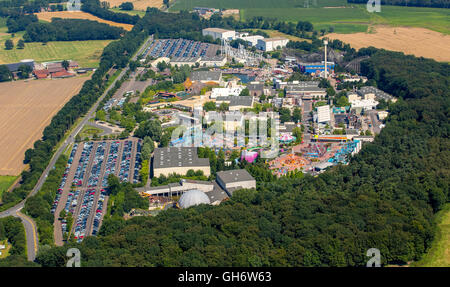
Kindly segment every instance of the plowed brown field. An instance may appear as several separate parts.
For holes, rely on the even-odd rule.
[[[391,27],[377,26],[372,28],[375,31],[371,33],[335,34],[336,33],[325,35],[331,39],[338,39],[349,44],[356,49],[372,46],[389,50],[404,52],[406,54],[410,54],[427,58],[431,58],[440,61],[450,62],[450,35],[445,35],[437,32],[422,28],[396,27]]]
[[[108,24],[112,26],[121,27],[128,31],[130,31],[133,27],[133,25],[113,22],[111,21],[105,20],[85,12],[77,12],[64,11],[62,12],[43,12],[34,14],[39,18],[37,19],[51,22],[51,18],[56,18],[81,19],[85,19],[99,22]]]
[[[163,5],[163,0],[106,0],[106,2],[110,2],[110,8],[117,7],[124,2],[132,2],[134,7],[134,10],[141,10],[145,11],[147,7],[152,7],[161,8]]]
[[[23,160],[25,151],[32,146],[34,142],[42,137],[42,133],[44,129],[50,122],[52,118],[81,88],[83,84],[90,77],[75,77],[66,79],[52,79],[9,82],[0,83],[0,175],[18,175],[24,168]]]

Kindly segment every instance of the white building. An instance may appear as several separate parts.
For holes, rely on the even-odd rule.
[[[387,118],[388,114],[388,112],[386,111],[378,111],[378,116],[379,120],[383,120]]]
[[[245,88],[242,86],[234,86],[236,87],[217,88],[213,88],[211,94],[210,98],[213,99],[218,98],[216,97],[235,96],[239,96],[239,95],[242,91]]]
[[[173,66],[177,66],[180,67],[186,65],[190,66],[190,67],[194,66],[198,63],[199,66],[200,64],[201,58],[199,57],[175,57],[170,60],[170,64]]]
[[[273,51],[286,46],[286,45],[289,41],[289,39],[279,37],[277,38],[272,38],[258,39],[256,47],[259,49],[268,52]]]
[[[236,37],[236,32],[233,30],[229,30],[218,28],[206,28],[202,30],[202,35],[204,36],[208,36],[208,35],[213,37],[213,39],[219,39],[224,40],[222,39],[228,40],[230,41],[235,39]]]
[[[201,57],[201,59],[199,63],[201,67],[205,66],[206,67],[221,67],[227,64],[227,60],[226,56],[222,56],[218,55],[219,56],[207,57]]]
[[[321,123],[328,122],[331,120],[331,116],[330,107],[329,105],[325,105],[317,108],[318,122]]]
[[[360,100],[351,101],[351,109],[361,108],[365,110],[368,110],[375,109],[379,102],[372,99],[364,99]]]
[[[264,37],[260,35],[254,35],[250,36],[246,35],[240,35],[238,38],[243,40],[247,42],[252,46],[256,46],[258,42],[258,40],[260,40],[264,39]]]

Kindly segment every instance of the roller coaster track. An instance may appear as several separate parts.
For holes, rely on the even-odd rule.
[[[367,59],[371,57],[367,56],[361,56],[363,57],[359,57],[349,62],[345,67],[345,69],[350,70],[352,70],[356,72],[356,73],[360,73],[360,64],[362,61]]]

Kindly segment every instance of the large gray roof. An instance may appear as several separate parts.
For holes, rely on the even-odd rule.
[[[248,90],[252,91],[257,90],[263,90],[264,88],[264,84],[262,83],[251,83],[247,85]]]
[[[27,62],[22,62],[7,64],[6,65],[10,72],[14,72],[18,71],[19,67],[22,65],[30,66],[32,70],[33,68],[34,70],[34,65],[35,65],[34,61],[25,61]]]
[[[375,98],[378,99],[376,100],[383,99],[387,101],[394,99],[392,98],[394,97],[377,88],[372,86],[363,86],[356,92],[359,94],[363,96],[366,94],[372,93],[375,94]]]
[[[318,86],[303,86],[293,85],[290,85],[286,86],[286,92],[325,92],[326,90],[327,89],[316,87]]]
[[[253,97],[251,96],[220,96],[216,98],[217,103],[218,102],[223,102],[221,101],[229,102],[229,106],[245,106],[252,107],[253,101]]]
[[[217,176],[222,182],[226,184],[231,183],[246,181],[254,180],[254,178],[244,169],[237,169],[239,170],[234,170],[217,172]]]
[[[193,147],[168,147],[166,148],[156,148],[154,153],[153,168],[159,168],[182,167],[190,167],[209,166],[209,158],[198,158],[197,148]]]
[[[191,80],[194,81],[218,81],[221,79],[222,73],[221,71],[193,71],[191,75]]]

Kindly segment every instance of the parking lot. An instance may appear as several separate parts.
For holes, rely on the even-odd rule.
[[[152,42],[148,48],[143,53],[145,57],[151,56],[155,58],[164,57],[172,58],[173,57],[202,57],[206,56],[210,57],[216,55],[216,51],[220,48],[218,45],[183,39],[160,39]]]
[[[97,141],[93,141],[74,144],[51,211],[55,214],[54,228],[55,242],[58,246],[63,244],[63,235],[66,231],[71,233],[79,243],[87,236],[98,234],[101,223],[106,210],[108,198],[106,189],[107,187],[107,179],[110,174],[116,175],[122,182],[127,181],[136,184],[139,180],[139,171],[141,163],[140,153],[142,144],[140,140],[136,138],[131,138],[127,140]],[[67,222],[59,219],[60,212],[64,209],[66,213],[72,213],[73,222],[72,229],[68,230]]]

